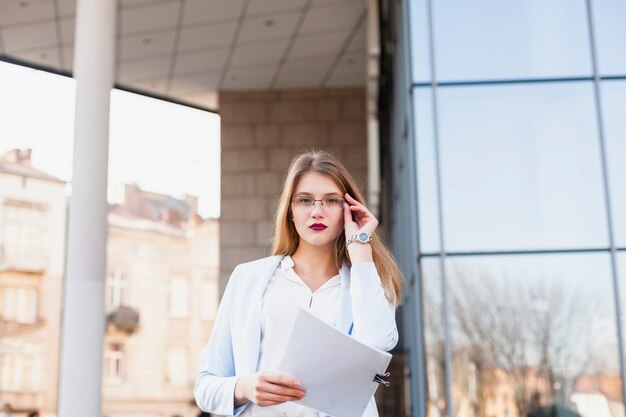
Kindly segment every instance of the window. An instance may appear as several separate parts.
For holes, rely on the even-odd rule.
[[[104,375],[105,383],[110,384],[121,384],[124,379],[125,353],[124,352],[123,345],[119,343],[111,343],[106,346],[104,354]]]
[[[189,307],[188,303],[189,297],[188,282],[186,278],[182,277],[173,277],[170,282],[170,316],[174,318],[187,318],[189,314]]]
[[[14,288],[8,287],[3,289],[2,306],[2,316],[4,320],[27,324],[32,324],[37,321],[38,299],[38,294],[35,289],[21,288]]]
[[[46,239],[47,228],[46,224],[47,220],[47,214],[43,206],[25,202],[8,200],[4,205],[3,222],[2,247],[4,254],[4,262],[7,263],[30,266],[36,268],[42,268],[42,262],[45,258],[46,252],[44,243]]]
[[[183,348],[172,348],[168,351],[167,360],[167,380],[170,385],[177,386],[186,386],[189,382],[189,367],[187,349]]]
[[[3,340],[0,346],[0,386],[5,391],[28,392],[32,392],[40,390],[42,385],[42,378],[44,370],[39,346],[31,344],[26,344],[13,340]]]
[[[117,309],[120,306],[126,304],[127,300],[127,280],[125,274],[119,271],[115,271],[109,275],[107,282],[107,299],[106,307],[109,311]]]

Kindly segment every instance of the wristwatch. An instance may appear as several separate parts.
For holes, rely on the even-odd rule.
[[[361,244],[366,244],[371,243],[372,239],[372,237],[365,232],[359,232],[348,238],[346,242],[346,247],[351,243],[356,241],[360,243]]]

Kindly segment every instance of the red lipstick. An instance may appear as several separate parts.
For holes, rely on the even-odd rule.
[[[311,228],[313,230],[320,231],[326,229],[327,227],[326,225],[319,223],[315,223],[308,227]]]

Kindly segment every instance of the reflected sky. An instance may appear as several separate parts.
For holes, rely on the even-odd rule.
[[[622,0],[593,0],[592,3],[599,69],[600,74],[605,75],[622,75],[626,74],[626,54],[624,51],[624,41],[626,38],[626,2]]]
[[[455,87],[440,88],[438,93],[440,149],[442,166],[442,183],[446,250],[451,251],[508,250],[562,248],[604,247],[608,245],[592,84],[584,82],[572,83]],[[420,228],[422,252],[438,251],[434,160],[435,162],[430,93],[426,90],[416,90],[416,129],[420,182]]]
[[[495,0],[470,1],[432,1],[432,11],[436,72],[438,82],[524,78],[575,77],[592,75],[591,51],[586,4],[584,0],[556,0],[548,2],[541,0],[529,0],[514,2],[506,2]],[[626,75],[626,55],[624,51],[623,41],[626,37],[626,2],[619,0],[593,0],[591,4],[594,21],[598,70],[602,76]],[[413,54],[413,81],[417,83],[431,81],[429,36],[428,0],[414,0],[409,3],[412,25],[410,34]]]
[[[616,245],[626,248],[626,81],[603,81],[602,86],[603,110],[606,142],[607,146],[608,162],[610,180]]]

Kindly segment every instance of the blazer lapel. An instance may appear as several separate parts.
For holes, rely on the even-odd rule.
[[[244,328],[242,334],[246,336],[246,345],[244,350],[246,354],[242,361],[241,368],[244,375],[253,373],[257,371],[259,359],[261,331],[261,316],[262,300],[264,292],[275,270],[284,256],[277,255],[270,257],[266,263],[260,267],[257,274],[256,284],[251,295],[250,304],[246,307],[247,312],[243,324]]]

